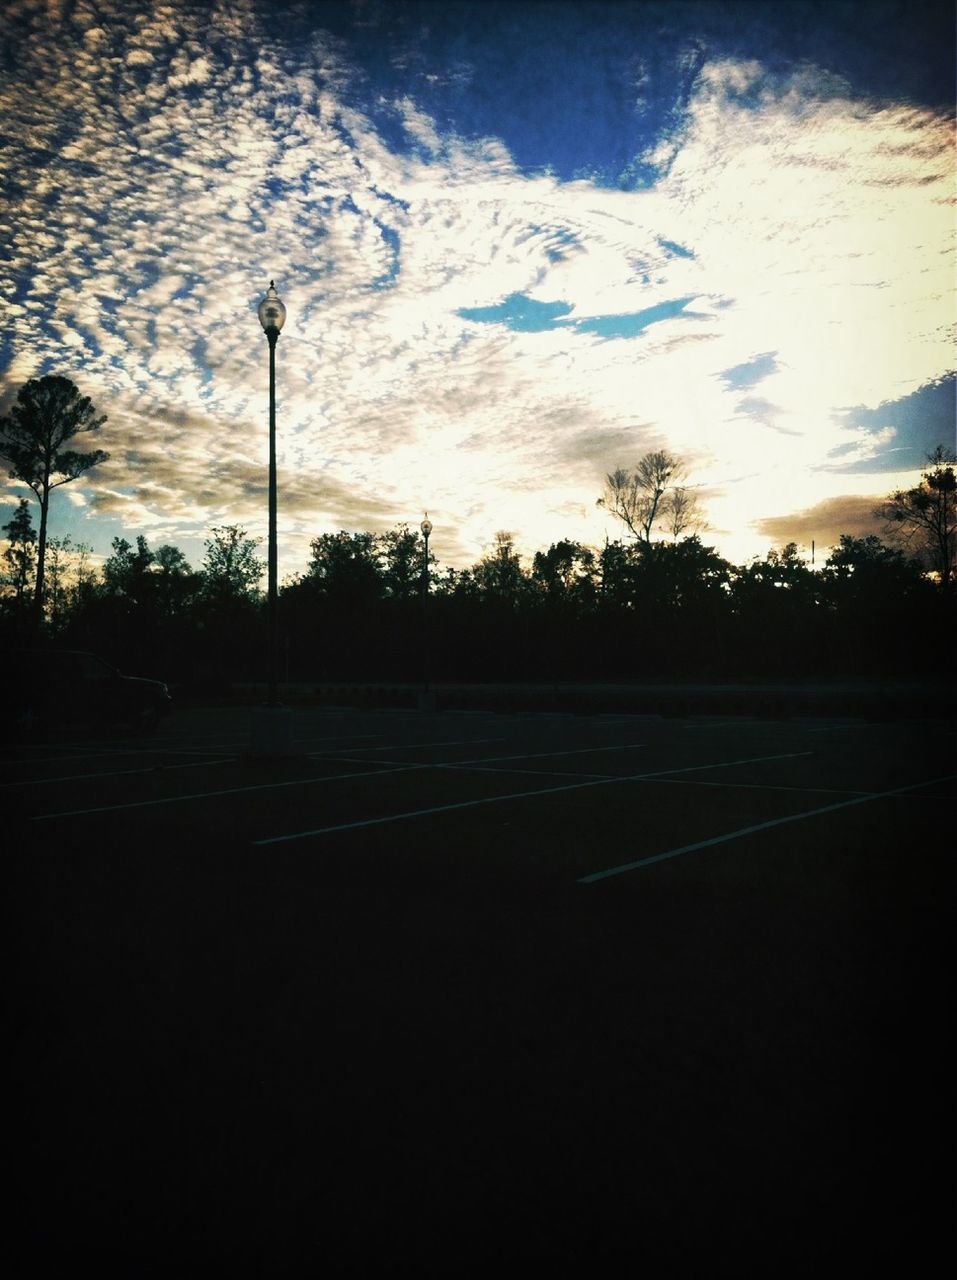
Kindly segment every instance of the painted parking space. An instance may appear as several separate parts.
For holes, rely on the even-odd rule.
[[[340,1258],[373,1226],[398,1242],[425,1210],[446,1244],[470,1240],[487,1224],[516,1216],[542,1239],[576,1248],[580,1270],[601,1250],[633,1247],[636,1228],[667,1259],[692,1203],[719,1274],[734,1274],[741,1240],[776,1271],[778,1242],[799,1229],[808,1255],[850,1249],[848,1230],[888,1219],[903,1241],[918,1224],[946,1219],[952,1182],[946,1136],[952,1111],[954,859],[944,838],[953,809],[952,726],[745,719],[305,713],[296,720],[298,755],[268,762],[250,757],[248,715],[233,709],[176,716],[151,738],[46,742],[6,758],[3,797],[14,941],[13,1071],[19,1108],[70,1213],[62,1227],[81,1241],[89,1223],[127,1221],[140,1239],[183,1221],[213,1222],[228,1202],[255,1221],[264,1204],[290,1232],[321,1204]],[[133,1167],[150,1200],[124,1201],[125,1170]]]
[[[167,841],[185,837],[200,847],[203,841],[233,841],[259,849],[284,844],[372,839],[375,830],[401,845],[418,837],[456,839],[476,849],[476,876],[490,863],[482,841],[495,841],[494,862],[504,846],[496,832],[504,814],[516,815],[519,828],[538,832],[525,851],[547,872],[549,854],[572,840],[577,850],[576,882],[586,885],[658,862],[750,838],[773,839],[777,827],[807,821],[825,841],[828,814],[867,804],[878,827],[884,822],[879,799],[923,795],[931,805],[952,790],[952,775],[940,771],[941,752],[929,750],[935,733],[921,735],[926,757],[898,750],[899,726],[863,726],[847,721],[680,720],[558,716],[431,716],[322,712],[298,715],[293,756],[264,762],[251,757],[245,713],[181,719],[152,738],[34,746],[9,772],[3,790],[34,830],[55,830],[58,824],[146,821]],[[635,805],[641,805],[647,818],[623,857],[608,859],[602,835]],[[573,798],[576,820],[569,826],[566,813]],[[949,729],[942,724],[935,731],[943,745]]]

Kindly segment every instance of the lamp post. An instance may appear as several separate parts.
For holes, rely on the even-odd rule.
[[[425,700],[427,705],[430,695],[429,650],[428,619],[429,571],[429,538],[433,527],[426,512],[420,528],[424,538],[424,556],[422,580],[423,638],[423,658],[424,692]]]
[[[258,309],[259,320],[269,343],[269,469],[268,580],[267,631],[268,681],[267,706],[278,707],[276,667],[277,560],[277,490],[276,467],[275,390],[275,350],[280,331],[286,318],[286,308],[278,297],[272,279],[269,288]]]

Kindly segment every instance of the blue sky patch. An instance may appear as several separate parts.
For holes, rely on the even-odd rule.
[[[845,466],[837,465],[831,469],[856,473],[919,469],[938,445],[953,449],[957,427],[957,375],[951,374],[898,400],[884,403],[873,409],[858,407],[844,411],[842,415],[847,426],[877,432],[892,426],[896,433],[894,446],[882,447],[879,456],[867,461],[854,461]],[[828,455],[837,461],[846,450],[847,446],[839,446]]]
[[[501,323],[513,331],[526,332],[541,332],[555,327],[555,322],[571,313],[571,306],[562,302],[539,302],[519,293],[513,293],[502,302],[493,306],[460,309],[457,314],[464,319],[484,323]]]
[[[764,353],[745,363],[729,368],[722,373],[721,377],[731,387],[737,389],[744,389],[753,387],[759,382],[776,370],[776,352]]]
[[[694,259],[695,255],[692,251],[677,243],[660,237],[658,237],[658,242],[670,255],[688,259]]]
[[[124,517],[198,552],[215,522],[244,521],[257,534],[266,526],[261,488],[242,489],[243,469],[209,466],[227,436],[244,459],[262,452],[266,353],[255,312],[272,274],[290,311],[277,366],[281,431],[290,433],[281,508],[284,574],[304,569],[309,537],[327,528],[380,528],[431,508],[439,557],[464,567],[503,525],[526,554],[565,537],[596,545],[614,524],[594,506],[595,477],[656,447],[692,450],[726,557],[767,550],[759,524],[797,499],[809,510],[837,489],[868,508],[902,476],[915,477],[936,445],[954,443],[954,353],[926,340],[947,325],[953,225],[932,215],[952,194],[954,0],[604,0],[244,0],[219,12],[190,0],[44,4],[30,0],[5,8],[0,77],[16,110],[0,127],[14,184],[3,206],[10,320],[0,337],[0,411],[29,373],[70,375],[110,418],[103,440],[116,461],[88,478],[83,534],[105,555]],[[116,503],[125,453],[166,420],[167,449],[135,458],[137,504]],[[779,445],[798,444],[806,479],[799,496],[773,483]],[[900,358],[882,361],[871,343],[843,344],[865,313],[869,332],[889,335]],[[921,280],[921,306],[894,306],[905,280]],[[920,226],[903,261],[895,229]],[[468,449],[468,492],[449,458]],[[646,393],[636,407],[632,375],[639,364]],[[804,536],[793,512],[781,543]],[[772,447],[754,450],[752,429]]]
[[[636,312],[589,317],[575,321],[568,320],[572,310],[571,305],[561,302],[540,302],[515,292],[500,303],[493,306],[460,309],[457,314],[464,319],[482,323],[501,323],[513,331],[526,332],[541,332],[558,327],[571,328],[578,332],[596,334],[605,339],[634,337],[652,324],[680,315],[693,299],[688,297],[668,301]]]
[[[693,299],[689,297],[671,300],[636,312],[592,317],[576,322],[577,331],[594,333],[604,338],[627,338],[635,336],[653,324],[680,315]]]
[[[901,22],[901,0],[869,0],[865,13],[848,4],[720,4],[699,0],[682,3],[517,3],[513,0],[407,0],[402,4],[355,4],[345,0],[323,0],[321,22],[361,72],[349,84],[354,105],[370,114],[386,143],[401,151],[419,152],[422,143],[405,135],[392,104],[408,97],[445,132],[468,139],[501,138],[521,170],[552,173],[562,182],[584,177],[598,186],[636,190],[654,184],[661,172],[647,158],[658,139],[680,133],[695,83],[706,61],[740,57],[742,47],[774,73],[797,65],[826,66],[860,92],[882,96],[902,96],[953,107],[953,7],[936,0],[923,0],[921,21]],[[313,7],[304,5],[300,16],[284,5],[283,22],[307,23]],[[750,106],[758,104],[763,85],[754,83],[743,96]],[[597,84],[593,68],[603,68]]]

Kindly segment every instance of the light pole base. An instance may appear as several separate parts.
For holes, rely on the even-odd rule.
[[[421,690],[418,695],[418,709],[422,712],[436,712],[436,696],[434,690]]]
[[[295,754],[293,742],[293,717],[290,709],[280,706],[264,706],[253,709],[251,719],[251,755],[261,757],[283,757]]]

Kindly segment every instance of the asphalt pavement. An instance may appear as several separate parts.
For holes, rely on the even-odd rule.
[[[248,707],[180,709],[151,736],[71,726],[6,746],[3,784],[13,905],[14,1251],[21,1275],[94,1266],[100,1275],[362,1273],[389,1266],[478,1275],[534,1263],[564,1275],[641,1267],[648,1275],[783,1276],[890,1268],[937,1275],[954,1260],[954,734],[951,720],[853,715],[752,716],[373,710],[301,706],[292,711],[291,753],[266,759],[254,755]]]

